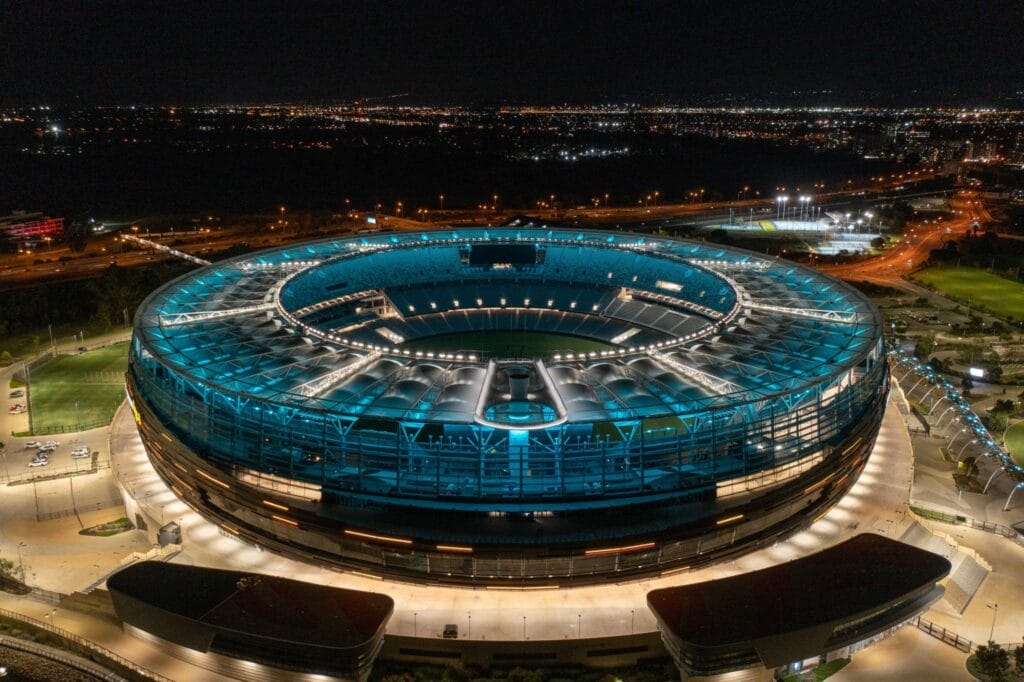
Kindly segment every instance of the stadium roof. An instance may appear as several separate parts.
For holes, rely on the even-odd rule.
[[[413,352],[402,347],[402,340],[480,328],[481,320],[598,339],[610,344],[609,351],[555,353],[542,360],[569,421],[620,420],[686,414],[713,407],[788,396],[795,402],[814,399],[814,388],[841,377],[876,347],[880,332],[879,315],[860,293],[816,271],[785,261],[713,245],[617,233],[542,228],[502,229],[471,228],[417,233],[379,234],[312,242],[243,256],[191,272],[152,295],[137,313],[136,330],[143,347],[169,369],[202,388],[215,388],[226,395],[366,417],[471,423],[484,386],[486,363],[476,352]],[[487,242],[532,243],[546,250],[547,259],[533,268],[474,270],[460,260],[460,248]],[[365,308],[372,299],[384,300],[384,315]]]

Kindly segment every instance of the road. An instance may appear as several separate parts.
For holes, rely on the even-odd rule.
[[[903,277],[928,259],[931,251],[941,247],[946,240],[953,239],[966,233],[976,222],[983,223],[991,219],[976,193],[962,193],[950,202],[955,216],[951,219],[919,222],[908,226],[906,233],[892,249],[878,256],[856,263],[837,265],[823,265],[818,268],[829,274],[846,280],[863,281],[888,285],[901,281]]]
[[[112,264],[124,267],[143,266],[169,257],[159,252],[127,249],[116,233],[94,237],[89,243],[86,255],[72,252],[65,246],[57,246],[41,251],[0,255],[0,289],[11,288],[57,280],[83,279],[97,276]],[[681,225],[702,222],[721,222],[732,210],[738,218],[751,209],[762,218],[773,218],[776,205],[773,197],[727,201],[563,209],[523,212],[541,221],[573,222],[582,226],[637,225],[650,221],[678,221]],[[366,225],[365,220],[369,213],[354,213],[351,218],[327,229],[312,231],[298,229],[286,222],[279,227],[261,228],[221,227],[206,231],[192,227],[155,236],[141,231],[137,234],[170,244],[175,241],[181,242],[176,248],[201,257],[205,254],[220,251],[244,242],[255,248],[268,248],[307,239],[350,233]],[[424,230],[459,224],[488,225],[502,223],[517,212],[513,208],[500,212],[472,209],[428,213],[423,221],[404,216],[377,214],[378,226],[386,230]],[[815,194],[815,206],[839,206],[844,200],[868,193],[883,193],[935,178],[935,174],[918,173],[898,176],[867,186]]]

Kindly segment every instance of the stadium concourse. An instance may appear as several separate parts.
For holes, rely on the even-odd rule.
[[[894,403],[890,403],[874,448],[860,478],[841,502],[807,529],[768,547],[730,561],[698,570],[678,571],[654,578],[562,589],[466,589],[389,580],[354,571],[339,571],[289,559],[240,540],[186,506],[155,472],[148,458],[127,404],[118,414],[111,429],[111,450],[115,477],[123,492],[129,514],[141,513],[154,526],[176,521],[182,529],[183,546],[173,562],[274,574],[328,585],[385,593],[395,600],[395,611],[386,631],[390,634],[437,638],[446,624],[458,623],[461,638],[520,641],[525,635],[530,640],[609,636],[654,631],[656,622],[646,606],[646,593],[655,588],[694,583],[760,569],[817,552],[863,531],[898,537],[907,525],[906,508],[912,471],[912,453],[906,426]]]

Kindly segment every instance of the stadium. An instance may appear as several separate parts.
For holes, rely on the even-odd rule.
[[[525,226],[361,235],[299,244],[226,260],[191,272],[152,294],[137,312],[127,380],[130,404],[153,467],[183,501],[233,535],[302,560],[418,582],[549,587],[684,570],[744,553],[807,526],[837,502],[855,482],[875,441],[889,390],[879,314],[861,293],[813,270],[762,255],[714,245],[633,234]]]

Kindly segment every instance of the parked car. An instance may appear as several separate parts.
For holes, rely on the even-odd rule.
[[[71,454],[71,457],[77,459],[82,458],[86,458],[91,457],[91,452],[89,448],[85,446],[81,446],[74,449]]]
[[[52,440],[48,440],[44,445],[44,447],[51,448],[56,448],[60,446],[60,443],[56,441]]]
[[[10,392],[9,397],[13,399],[23,397],[24,393],[24,389],[17,389],[15,390]]]
[[[30,467],[37,467],[44,466],[48,465],[48,458],[35,458],[29,462],[27,466]]]
[[[29,441],[25,443],[25,448],[35,448],[37,449],[41,447],[41,444],[37,441]]]

